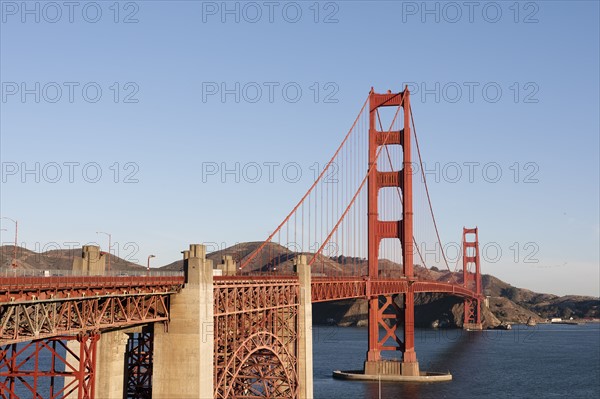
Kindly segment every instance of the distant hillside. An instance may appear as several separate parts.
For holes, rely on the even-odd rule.
[[[275,269],[280,272],[289,273],[293,272],[293,260],[300,253],[292,252],[285,247],[275,243],[267,243],[261,251],[260,255],[250,261],[250,263],[243,270],[250,272],[271,271]],[[367,265],[365,259],[343,258],[345,257],[331,258],[323,256],[319,256],[315,262],[315,267],[318,272],[323,272],[336,275],[343,274],[353,268],[366,272]],[[207,254],[207,259],[213,260],[213,265],[217,265],[221,263],[223,256],[227,255],[231,256],[239,264],[245,263],[253,252],[261,246],[264,242],[247,242],[234,245],[234,246]],[[183,261],[180,260],[159,268],[163,270],[183,270]],[[313,254],[305,253],[312,258]]]
[[[17,247],[17,263],[19,269],[34,270],[72,270],[72,266],[74,257],[81,257],[81,248],[77,249],[65,249],[55,250],[39,253],[21,247]],[[145,269],[145,267],[125,260],[110,254],[111,269],[116,271],[137,270]],[[11,268],[14,250],[14,246],[7,245],[0,247],[0,269]]]
[[[576,296],[560,296],[534,292],[530,290],[515,287],[490,275],[482,275],[483,292],[489,299],[489,309],[484,312],[487,325],[493,326],[502,322],[517,323],[524,323],[531,319],[539,322],[552,317],[572,318],[600,318],[600,302],[598,297]],[[459,298],[438,294],[420,295],[416,297],[416,324],[428,325],[435,321],[450,326],[462,326],[462,302]],[[358,299],[331,303],[314,304],[313,317],[315,323],[328,323],[335,322],[341,325],[361,325],[366,322],[367,310],[366,301]],[[42,253],[38,253],[18,247],[18,268],[44,270],[71,270],[74,256],[81,256],[81,250],[55,250]],[[245,269],[249,271],[269,271],[275,269],[281,272],[291,272],[293,268],[293,259],[297,254],[278,244],[268,243],[259,256],[252,260]],[[331,257],[319,256],[313,266],[313,274],[324,273],[329,275],[366,274],[367,264],[365,259],[342,257]],[[236,262],[244,262],[263,242],[246,242],[208,254],[207,258],[212,260],[214,265],[220,264],[224,255],[231,255]],[[415,277],[441,281],[451,281],[462,282],[462,272],[455,273],[425,268],[415,265]],[[111,269],[116,270],[139,270],[145,267],[111,255]],[[9,268],[12,261],[14,246],[1,246],[0,251],[0,267]],[[389,275],[399,274],[402,266],[386,260],[380,260],[380,270]],[[184,261],[180,260],[159,268],[159,270],[182,270]],[[312,254],[307,253],[308,257],[312,259]]]

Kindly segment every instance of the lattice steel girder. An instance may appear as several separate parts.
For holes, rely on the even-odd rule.
[[[298,281],[292,280],[284,283],[266,281],[228,284],[219,283],[215,282],[214,288],[215,316],[238,313],[255,312],[259,312],[271,309],[285,308],[296,303],[297,299]]]
[[[183,285],[183,276],[87,276],[83,277],[61,276],[59,277],[0,277],[0,304],[19,302],[34,302],[42,300],[51,300],[81,298],[93,296],[110,296],[149,293],[169,293],[179,292]]]
[[[364,279],[340,279],[336,280],[332,279],[327,280],[325,279],[322,280],[314,279],[311,284],[311,290],[312,302],[318,302],[336,300],[353,298],[364,297],[368,294],[366,292],[367,286]]]
[[[147,399],[152,397],[153,336],[152,327],[146,328],[144,332],[131,334],[127,343],[126,356],[127,361],[126,366],[126,380],[125,387],[127,399]]]
[[[96,355],[96,346],[99,338],[98,334],[83,334],[76,336],[60,336],[44,340],[32,341],[23,345],[11,344],[0,347],[0,398],[7,399],[31,398],[36,399],[58,399],[72,395],[80,399],[94,399],[94,391]],[[55,382],[56,378],[64,378],[64,384],[62,388],[57,388]],[[75,340],[79,341],[79,348],[74,348],[66,343]],[[17,392],[24,393],[27,396],[19,396]]]
[[[5,304],[0,305],[0,345],[62,335],[71,335],[104,329],[169,320],[168,308],[169,294],[159,293],[150,294],[103,297],[81,298],[76,299]]]
[[[377,295],[387,295],[411,292],[417,293],[422,292],[433,292],[448,293],[463,297],[474,297],[478,296],[473,290],[460,285],[435,281],[401,279],[377,279],[371,280],[364,277],[314,277],[311,282],[312,303],[354,298],[366,298]],[[244,287],[261,286],[263,290],[269,285],[276,286],[284,284],[288,281],[297,281],[296,277],[290,276],[287,280],[280,277],[242,277],[238,276],[234,278],[228,277],[215,277],[215,283],[222,287]],[[227,313],[224,307],[227,301],[232,302],[231,293],[217,292],[215,289],[215,301],[219,300],[215,309],[221,314]],[[248,309],[249,303],[242,301],[235,302],[240,307],[243,303]],[[257,305],[264,306],[259,301]],[[280,306],[272,303],[273,307]]]
[[[262,397],[271,398],[298,398],[298,335],[299,283],[297,278],[283,279],[256,279],[251,281],[247,279],[215,279],[214,290],[214,335],[215,339],[214,352],[214,398]]]
[[[433,292],[448,293],[463,297],[477,297],[475,292],[460,285],[434,281],[425,281],[402,279],[382,279],[370,280],[362,278],[339,278],[321,279],[315,278],[312,282],[311,286],[312,292],[312,303],[353,298],[367,298],[379,295],[388,295],[412,292],[414,293],[425,292]]]

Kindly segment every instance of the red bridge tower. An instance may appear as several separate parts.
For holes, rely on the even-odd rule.
[[[477,298],[465,298],[464,303],[464,316],[463,329],[482,329],[481,314],[482,286],[480,264],[480,255],[478,241],[478,227],[469,229],[463,227],[463,252],[462,256],[463,260],[463,283],[465,288],[473,290],[477,293]],[[469,236],[473,237],[468,241],[467,240]]]
[[[413,278],[413,227],[412,184],[410,110],[410,93],[406,88],[404,92],[396,93],[378,94],[371,91],[369,99],[369,166],[368,189],[368,277],[372,280],[379,279],[378,264],[380,243],[382,239],[397,238],[402,246],[403,273],[410,285]],[[365,374],[399,374],[409,376],[419,376],[419,367],[414,346],[414,294],[410,288],[403,296],[404,307],[400,308],[395,300],[396,295],[374,295],[369,297],[369,348],[364,368]],[[385,187],[398,187],[402,192],[403,203],[402,210],[402,221],[379,221],[378,200],[379,190]],[[380,172],[376,166],[379,147],[387,145],[401,145],[403,149],[403,167],[401,171]],[[377,131],[376,120],[378,107],[402,107],[404,119],[403,129],[398,131]],[[382,360],[381,352],[387,350],[401,351],[403,355],[402,362]],[[397,327],[403,324],[403,341],[396,333]],[[380,337],[380,327],[385,331],[385,335]]]

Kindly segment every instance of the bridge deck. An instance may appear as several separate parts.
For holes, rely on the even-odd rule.
[[[79,277],[67,276],[37,277],[0,277],[0,345],[6,345],[11,343],[55,336],[78,334],[82,332],[137,325],[169,320],[169,295],[179,292],[184,285],[184,275],[166,276],[93,276]],[[459,285],[434,281],[398,279],[386,279],[370,280],[363,277],[313,277],[312,282],[312,303],[413,292],[440,292],[468,298],[476,298],[476,292]],[[253,286],[269,284],[297,284],[297,275],[264,276],[214,276],[215,289],[225,286]]]
[[[171,276],[86,276],[74,277],[68,276],[36,277],[0,277],[0,305],[22,302],[54,301],[52,300],[129,295],[140,295],[156,293],[175,293],[184,286],[184,278],[181,274]],[[428,280],[387,279],[370,280],[363,277],[312,277],[312,302],[332,301],[343,299],[361,298],[373,295],[383,295],[412,292],[435,292],[452,294],[463,297],[476,297],[476,292],[461,285]],[[251,284],[255,282],[279,282],[298,278],[294,275],[285,275],[271,276],[214,276],[214,284]]]

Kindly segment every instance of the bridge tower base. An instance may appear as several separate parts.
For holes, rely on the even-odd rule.
[[[377,361],[365,361],[364,368],[364,375],[400,376],[398,375],[407,376],[420,376],[419,362],[405,362],[393,360],[386,360],[382,359]]]
[[[479,331],[483,330],[483,326],[482,323],[466,323],[468,324],[463,324],[463,328],[464,330],[475,331]]]

